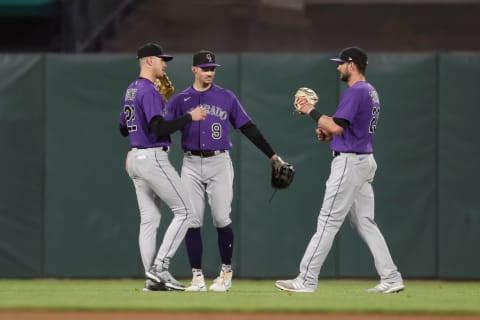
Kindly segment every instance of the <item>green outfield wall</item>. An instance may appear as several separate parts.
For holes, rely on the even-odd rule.
[[[0,277],[141,277],[143,273],[138,247],[139,216],[133,186],[123,168],[128,143],[118,132],[118,117],[125,88],[139,73],[134,55],[0,54],[0,135],[2,179],[0,197]],[[480,92],[474,78],[480,69],[480,53],[394,53],[386,52],[370,54],[367,79],[377,87],[382,102],[381,119],[377,132],[375,155],[379,166],[374,184],[376,200],[376,221],[383,232],[395,261],[404,276],[412,278],[480,279],[480,256],[476,253],[480,243],[480,196],[475,183],[480,180],[480,148],[474,130],[480,111]],[[303,252],[315,229],[331,159],[328,144],[316,142],[313,120],[292,112],[293,94],[299,86],[310,86],[321,95],[318,107],[323,113],[332,114],[345,85],[339,81],[334,64],[327,59],[335,53],[302,54],[218,53],[217,60],[222,65],[217,72],[216,83],[234,91],[277,153],[296,166],[296,179],[289,189],[276,192],[272,199],[269,160],[237,131],[232,136],[234,146],[231,153],[235,168],[233,218],[235,234],[234,265],[236,276],[248,278],[270,278],[296,275]],[[376,277],[373,260],[364,243],[352,230],[347,220],[339,233],[321,274],[324,278],[361,277]],[[204,269],[208,277],[217,274],[220,264],[215,230],[207,209],[204,230]],[[166,69],[178,92],[192,83],[191,54],[177,54]],[[185,248],[182,244],[171,266],[172,273],[179,277],[190,275]],[[180,170],[182,156],[176,132],[170,157],[176,168]],[[164,206],[161,235],[171,219],[171,212]]]

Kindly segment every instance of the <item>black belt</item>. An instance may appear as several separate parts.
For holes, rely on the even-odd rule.
[[[157,148],[161,148],[162,151],[167,152],[169,151],[169,147],[167,146],[151,147],[146,147],[148,148],[142,147],[133,146],[131,149],[142,149]]]
[[[349,152],[343,152],[333,151],[332,153],[333,157],[337,157],[338,156],[342,153],[350,153],[358,155],[365,154],[372,154],[370,153],[365,153]]]
[[[198,156],[206,158],[207,157],[211,157],[225,152],[225,150],[202,150],[198,151],[194,150],[187,150],[184,152],[188,155],[191,155]]]

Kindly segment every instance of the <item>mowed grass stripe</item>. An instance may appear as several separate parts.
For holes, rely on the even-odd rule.
[[[143,280],[122,279],[116,280],[27,279],[23,280],[5,279],[0,281],[0,309],[47,310],[154,310],[177,311],[210,311],[263,312],[320,312],[401,313],[443,313],[480,314],[480,282],[432,281],[406,280],[406,291],[396,294],[368,294],[364,290],[375,285],[376,281],[352,280],[321,280],[316,293],[287,293],[275,289],[273,280],[235,280],[232,290],[226,293],[208,292],[142,292]]]

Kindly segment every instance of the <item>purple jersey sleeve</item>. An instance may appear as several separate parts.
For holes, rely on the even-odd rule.
[[[129,133],[130,143],[131,147],[146,148],[165,146],[169,146],[171,143],[170,136],[159,139],[154,133],[150,131],[150,121],[156,116],[166,117],[166,109],[165,102],[156,88],[150,80],[139,78],[130,84],[126,91],[125,95],[123,99],[123,103],[119,121],[120,125],[126,126]]]
[[[231,149],[232,145],[230,138],[230,127],[239,128],[251,120],[250,118],[235,95],[231,91],[213,84],[211,88],[204,92],[198,92],[191,87],[176,95],[169,101],[168,108],[168,118],[177,118],[201,105],[207,111],[207,116],[205,120],[191,122],[182,129],[182,148],[185,150],[227,150]]]
[[[342,135],[334,136],[331,145],[332,150],[340,152],[373,153],[373,139],[378,121],[380,109],[380,102],[377,92],[373,86],[367,82],[362,81],[356,83],[345,91],[341,98],[341,100],[333,117],[345,119],[349,121],[349,126],[343,131]]]

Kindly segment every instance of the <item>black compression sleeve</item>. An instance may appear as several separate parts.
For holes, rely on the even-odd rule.
[[[120,133],[123,137],[127,137],[129,134],[128,130],[126,126],[119,125]]]
[[[349,121],[345,119],[341,118],[333,118],[333,121],[338,125],[344,129],[346,129],[349,125]]]
[[[155,116],[150,122],[150,130],[156,134],[160,138],[169,135],[174,132],[180,129],[188,123],[192,121],[191,113],[186,113],[186,114],[176,119],[172,120],[166,120],[161,116]]]
[[[338,125],[344,129],[346,129],[349,125],[349,121],[345,119],[341,118],[333,118],[334,122]],[[318,121],[322,115],[318,110],[314,109],[308,114],[314,119],[315,122],[319,122]]]
[[[259,149],[269,158],[271,158],[275,153],[268,142],[266,140],[255,124],[250,121],[248,123],[239,128],[242,133]]]
[[[318,121],[322,115],[318,110],[314,109],[312,110],[311,110],[309,114],[313,119],[315,122],[319,122]]]

